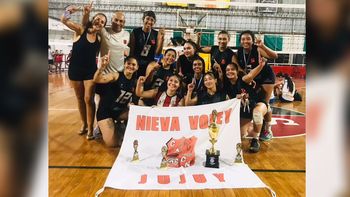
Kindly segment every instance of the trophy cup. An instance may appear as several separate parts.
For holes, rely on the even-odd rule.
[[[234,163],[242,163],[242,157],[241,153],[242,149],[242,144],[241,143],[237,143],[236,146],[237,153]]]
[[[217,112],[218,111],[214,110],[212,112],[212,122],[209,126],[209,137],[210,137],[209,141],[210,141],[212,145],[211,148],[206,150],[206,162],[205,167],[215,168],[219,168],[219,158],[220,152],[219,150],[215,150],[214,145],[217,141],[218,136],[219,132],[219,128],[217,124],[216,123]]]
[[[134,162],[135,161],[139,161],[139,157],[137,149],[138,145],[138,140],[134,140],[133,144],[134,152],[132,161]]]
[[[167,168],[167,163],[166,158],[167,150],[168,152],[167,146],[163,146],[161,150],[162,156],[162,160],[160,166],[161,169],[163,169]]]

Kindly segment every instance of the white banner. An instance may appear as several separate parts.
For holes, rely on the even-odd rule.
[[[104,187],[120,189],[160,190],[183,189],[235,188],[253,188],[266,187],[264,183],[252,172],[246,164],[234,164],[234,160],[237,153],[236,144],[241,142],[240,134],[239,117],[240,100],[233,99],[226,101],[213,104],[188,107],[153,107],[131,106],[130,108],[128,124],[126,130],[123,143],[118,156],[106,180]],[[172,138],[177,139],[184,138],[191,139],[198,139],[194,143],[194,149],[195,157],[190,166],[186,167],[160,169],[162,158],[161,148]],[[211,147],[209,140],[208,125],[210,121],[211,114],[214,109],[218,111],[217,118],[217,122],[220,128],[219,136],[215,148],[220,151],[220,168],[210,168],[204,167],[206,156],[205,151]],[[140,160],[137,162],[131,162],[134,151],[133,144],[134,140],[138,140],[138,146],[137,148]]]

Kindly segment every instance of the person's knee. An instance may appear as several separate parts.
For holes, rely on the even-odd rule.
[[[107,147],[116,147],[117,145],[117,140],[112,137],[106,138],[107,137],[103,137],[104,142]]]
[[[262,112],[258,110],[254,110],[253,115],[253,120],[254,124],[259,125],[263,124],[263,116]]]
[[[93,98],[90,96],[84,96],[84,100],[86,104],[93,104],[94,102]]]

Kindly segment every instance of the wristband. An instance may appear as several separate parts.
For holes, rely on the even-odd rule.
[[[71,18],[71,14],[70,11],[66,10],[65,9],[64,16],[65,19],[70,19]]]

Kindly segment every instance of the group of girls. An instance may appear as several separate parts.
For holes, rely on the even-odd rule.
[[[112,54],[108,53],[100,58],[101,66],[97,70],[95,58],[99,45],[99,37],[98,32],[105,26],[107,19],[104,14],[98,13],[93,18],[85,27],[71,22],[64,17],[61,21],[76,32],[73,47],[71,66],[69,70],[69,77],[73,82],[73,86],[86,86],[82,98],[78,97],[79,109],[83,123],[81,133],[88,132],[87,139],[93,138],[92,132],[95,109],[92,97],[94,93],[93,84],[105,84],[103,88],[99,93],[101,99],[99,103],[96,115],[98,126],[102,133],[103,139],[107,146],[117,146],[117,133],[114,122],[122,120],[127,121],[129,105],[140,105],[166,107],[200,105],[213,103],[235,98],[241,99],[241,131],[244,136],[248,131],[249,123],[253,120],[254,127],[249,150],[253,152],[258,152],[260,148],[259,140],[269,140],[272,136],[270,125],[271,117],[271,110],[268,104],[275,82],[275,77],[271,67],[266,64],[266,59],[272,59],[277,58],[277,54],[265,46],[260,38],[256,38],[252,31],[243,31],[240,36],[241,45],[235,54],[228,46],[230,37],[227,31],[221,31],[218,36],[218,46],[202,47],[198,46],[191,40],[186,41],[184,45],[184,53],[177,58],[175,49],[167,49],[160,61],[151,61],[149,57],[159,53],[164,37],[158,35],[165,33],[154,32],[152,28],[156,20],[155,15],[152,11],[146,11],[143,16],[144,26],[133,31],[130,37],[130,55],[125,60],[123,71],[113,72],[103,72],[109,65]],[[205,61],[199,56],[198,52],[211,53],[211,69],[205,73]]]

